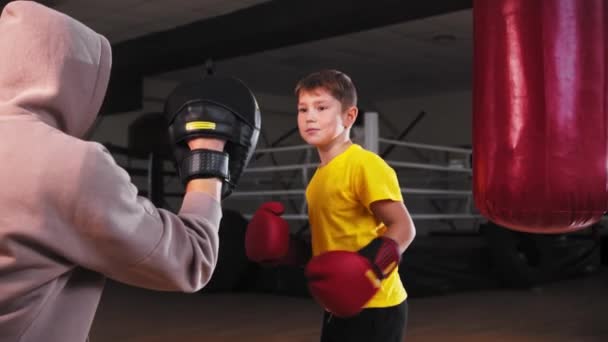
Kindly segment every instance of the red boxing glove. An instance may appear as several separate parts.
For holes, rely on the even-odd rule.
[[[290,239],[289,226],[287,221],[280,217],[284,212],[284,206],[279,202],[268,202],[261,205],[250,221],[247,227],[245,239],[245,245],[246,253],[249,259],[255,262],[262,263],[276,263],[288,255],[290,244]]]
[[[398,265],[400,261],[399,245],[393,240],[385,237],[378,237],[358,252],[340,251],[330,251],[315,257],[307,264],[305,272],[308,282],[309,289],[313,297],[327,310],[339,317],[347,317],[356,315],[361,311],[366,303],[373,298],[380,288],[382,280],[386,278]]]

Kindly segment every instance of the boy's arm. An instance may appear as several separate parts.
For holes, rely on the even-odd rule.
[[[406,250],[413,240],[416,233],[414,224],[408,211],[403,202],[388,200],[381,200],[371,203],[370,208],[375,217],[386,225],[387,230],[384,236],[392,239],[398,244],[400,253],[402,253]]]

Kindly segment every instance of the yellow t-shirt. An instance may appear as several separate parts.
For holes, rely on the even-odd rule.
[[[306,195],[311,232],[313,255],[318,255],[326,251],[337,250],[357,251],[385,232],[387,227],[375,218],[370,208],[370,204],[379,200],[403,201],[395,171],[378,155],[365,149],[354,143],[342,153],[334,158],[326,165],[318,167],[306,190]],[[397,305],[407,298],[407,294],[399,276],[397,269],[383,281],[379,292],[364,307],[388,307]]]

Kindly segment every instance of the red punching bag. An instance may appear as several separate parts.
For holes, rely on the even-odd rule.
[[[608,199],[607,181],[608,49],[608,0],[474,0],[474,8],[473,173],[473,189],[476,205],[482,214],[492,221],[514,230],[537,233],[561,233],[581,229],[598,221],[606,210]]]

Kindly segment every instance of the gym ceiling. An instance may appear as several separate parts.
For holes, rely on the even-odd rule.
[[[295,81],[308,72],[322,68],[337,68],[349,73],[358,84],[359,92],[368,98],[387,99],[402,96],[419,96],[433,92],[470,89],[472,48],[472,0],[377,0],[371,1],[359,0],[153,0],[45,0],[40,2],[72,16],[108,37],[113,47],[113,73],[103,112],[109,114],[138,110],[142,107],[144,79],[158,79],[176,82],[201,76],[205,71],[205,61],[213,59],[215,72],[241,77],[256,92],[290,96]],[[9,1],[0,0],[0,8]]]

